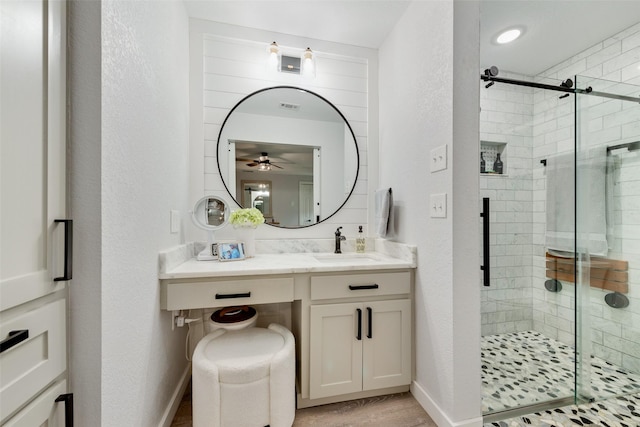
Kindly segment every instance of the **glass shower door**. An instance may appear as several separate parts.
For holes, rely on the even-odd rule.
[[[484,269],[481,279],[483,413],[488,421],[487,415],[521,411],[533,413],[535,409],[573,402],[575,391],[575,290],[573,283],[561,284],[547,268],[548,261],[545,238],[549,221],[547,202],[549,190],[568,190],[567,196],[557,194],[557,200],[570,202],[568,207],[550,215],[555,223],[562,213],[563,224],[573,233],[574,225],[573,186],[549,184],[548,164],[554,171],[559,170],[556,161],[561,157],[569,162],[562,171],[573,174],[574,143],[574,97],[560,97],[557,91],[497,83],[489,88],[481,87],[480,150],[484,164],[479,165],[482,209],[488,204],[489,213],[481,219],[483,229],[488,224],[487,245],[491,255],[481,254],[481,263]]]
[[[589,94],[578,95],[576,100],[577,166],[577,237],[579,257],[578,268],[578,292],[579,302],[577,335],[580,342],[578,364],[577,397],[579,401],[601,400],[617,396],[640,392],[640,86],[576,76],[576,88],[589,88]]]

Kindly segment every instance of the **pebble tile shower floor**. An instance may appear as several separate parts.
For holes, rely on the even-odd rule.
[[[483,413],[514,408],[524,404],[533,404],[573,395],[574,381],[574,355],[571,347],[532,331],[488,336],[482,338],[482,351]],[[597,357],[591,357],[591,394],[597,402],[576,406],[574,405],[491,423],[484,426],[553,426],[560,427],[581,425],[635,427],[640,427],[640,377]],[[611,396],[623,394],[628,396],[601,400]]]

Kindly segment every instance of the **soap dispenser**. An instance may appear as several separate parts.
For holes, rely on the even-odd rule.
[[[357,235],[356,242],[356,252],[359,253],[364,253],[365,251],[365,238],[363,232],[363,227],[359,225],[358,237]]]

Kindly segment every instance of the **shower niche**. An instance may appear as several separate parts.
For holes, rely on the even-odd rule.
[[[488,141],[480,141],[481,163],[480,168],[480,172],[482,175],[497,176],[503,176],[507,175],[507,143]],[[483,168],[482,160],[484,160],[484,166]],[[498,164],[495,163],[498,159]]]

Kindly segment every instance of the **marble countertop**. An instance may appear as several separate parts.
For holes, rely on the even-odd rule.
[[[360,270],[381,270],[415,268],[415,259],[397,258],[378,252],[367,252],[362,254],[354,253],[335,254],[331,253],[300,253],[258,254],[252,258],[236,261],[198,261],[193,257],[179,264],[160,272],[159,279],[201,278],[220,276],[242,276],[260,274],[285,274],[319,272],[334,272]]]

